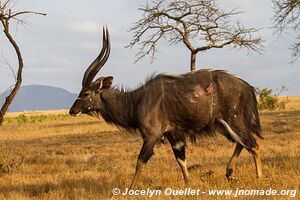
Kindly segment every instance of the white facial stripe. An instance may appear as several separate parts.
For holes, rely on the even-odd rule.
[[[80,115],[82,113],[80,112],[74,116],[76,116],[76,117]]]
[[[79,97],[75,100],[79,100],[83,98]]]

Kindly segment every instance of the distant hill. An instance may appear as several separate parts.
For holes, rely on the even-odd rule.
[[[18,92],[12,104],[9,109],[9,112],[35,111],[38,110],[51,110],[66,109],[70,108],[75,99],[76,99],[77,95],[69,92],[67,90],[55,87],[39,85],[30,85],[26,86],[22,86]],[[5,97],[4,93],[0,94],[0,105],[3,105]]]

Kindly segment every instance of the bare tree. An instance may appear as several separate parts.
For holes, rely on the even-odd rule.
[[[10,23],[11,21],[15,21],[18,23],[23,23],[23,19],[19,17],[26,14],[47,15],[42,13],[31,11],[13,11],[14,6],[16,5],[17,1],[11,0],[6,0],[2,1],[0,0],[0,19],[4,34],[14,49],[18,60],[18,68],[17,73],[15,77],[16,81],[15,84],[10,92],[6,97],[4,103],[1,108],[0,113],[0,125],[2,125],[4,118],[4,116],[8,110],[21,85],[22,81],[22,76],[24,64],[20,49],[17,43],[10,32]]]
[[[134,32],[133,38],[127,47],[132,47],[136,45],[140,46],[137,55],[137,61],[148,55],[150,55],[153,62],[154,55],[157,50],[157,44],[160,39],[164,38],[172,45],[182,42],[189,50],[191,54],[190,67],[191,71],[196,70],[196,54],[213,48],[222,48],[226,46],[233,48],[245,48],[251,51],[260,52],[263,48],[262,44],[263,40],[259,37],[253,37],[252,34],[258,31],[258,29],[252,28],[247,28],[238,21],[233,22],[232,17],[241,13],[235,9],[228,11],[226,11],[218,7],[214,0],[154,0],[151,4],[147,4],[143,7],[138,9],[143,12],[142,19],[138,20],[129,31]]]
[[[300,4],[300,0],[273,0],[275,13],[274,16],[274,26],[277,31],[280,35],[284,30],[290,29],[293,31],[299,33],[296,37],[296,42],[295,42],[291,45],[292,55],[292,63],[298,59],[300,55]]]

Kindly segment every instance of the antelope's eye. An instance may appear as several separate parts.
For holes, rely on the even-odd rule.
[[[83,95],[83,97],[85,97],[89,96],[89,93],[87,92],[86,91]]]

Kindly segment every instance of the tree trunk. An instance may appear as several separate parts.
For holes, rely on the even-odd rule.
[[[5,101],[2,107],[1,106],[0,115],[0,126],[1,126],[4,120],[4,116],[7,112],[13,100],[17,93],[17,92],[19,89],[21,85],[21,79],[18,79],[13,89],[8,96],[7,96]]]
[[[191,71],[195,71],[196,69],[196,53],[192,51],[191,53],[190,68]]]
[[[3,117],[4,117],[0,112],[0,126],[1,126],[4,120]]]
[[[4,28],[3,32],[4,32],[9,41],[12,45],[17,55],[18,61],[18,70],[16,79],[16,83],[14,87],[10,93],[6,98],[4,103],[1,108],[0,113],[0,126],[1,126],[4,120],[4,116],[8,110],[21,85],[22,81],[22,73],[24,64],[23,63],[23,59],[19,48],[16,42],[10,34],[9,31],[9,26],[8,21],[1,20],[2,23]]]

